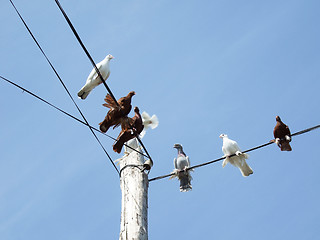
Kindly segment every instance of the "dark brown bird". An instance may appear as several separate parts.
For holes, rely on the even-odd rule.
[[[134,109],[135,115],[133,118],[129,118],[127,119],[128,127],[125,123],[125,126],[122,125],[122,130],[119,135],[116,142],[113,146],[113,150],[118,153],[120,153],[124,144],[124,143],[137,136],[141,133],[144,127],[143,124],[141,116],[138,107],[135,107]]]
[[[101,132],[107,132],[110,127],[112,126],[116,127],[126,122],[128,117],[127,116],[130,112],[132,107],[131,104],[131,97],[135,95],[135,91],[132,91],[125,97],[120,98],[117,102],[118,102],[119,106],[116,104],[109,94],[106,95],[105,99],[104,99],[106,103],[103,104],[104,107],[110,108],[104,120],[100,124],[99,122]]]
[[[292,149],[289,143],[291,140],[291,134],[288,126],[284,124],[281,120],[279,116],[276,116],[276,120],[277,122],[273,132],[275,140],[273,140],[279,147],[281,150],[282,151],[291,151]]]

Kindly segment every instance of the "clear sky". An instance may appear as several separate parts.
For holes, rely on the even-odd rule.
[[[173,170],[173,159],[176,155],[175,143],[182,144],[193,165],[222,157],[220,133],[224,133],[238,142],[243,151],[272,140],[276,114],[295,132],[320,124],[319,104],[320,74],[320,39],[319,16],[320,2],[316,0],[258,1],[248,0],[176,1],[162,0],[154,1],[140,0],[134,1],[60,0],[95,62],[99,62],[109,53],[116,57],[110,62],[111,74],[107,82],[118,99],[134,89],[133,106],[158,116],[160,123],[158,128],[147,132],[143,140],[154,160],[154,166],[150,173],[150,178],[169,173]],[[104,153],[87,128],[11,85],[1,80],[0,109],[0,239],[7,240],[29,239],[36,240],[76,239],[81,240],[118,239],[120,227],[121,195],[118,176]],[[281,152],[275,144],[250,153],[248,163],[255,173],[244,179],[238,169],[228,164],[224,169],[219,162],[193,171],[193,191],[180,194],[178,181],[165,179],[149,183],[149,240],[174,239],[245,239],[250,240],[289,239],[294,240],[317,239],[320,234],[320,183],[318,145],[320,129],[292,138],[292,152]],[[90,123],[97,128],[108,110],[102,106],[106,91],[102,85],[95,89],[84,102],[76,97],[92,68],[91,64],[72,33],[54,1],[28,0],[14,2]],[[8,1],[0,1],[0,75],[17,83],[77,117],[81,118],[52,70],[31,38]],[[98,134],[114,161],[121,156],[112,151],[113,140]],[[116,138],[118,129],[108,133]]]

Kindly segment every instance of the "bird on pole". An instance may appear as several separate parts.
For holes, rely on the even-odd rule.
[[[225,158],[222,164],[222,167],[225,167],[228,162],[229,162],[236,167],[238,167],[243,176],[246,177],[253,173],[253,171],[250,167],[246,162],[246,159],[250,158],[249,157],[249,155],[245,153],[242,153],[236,141],[229,139],[227,135],[222,133],[219,137],[223,139],[223,144],[222,149]],[[230,157],[230,156],[235,154],[235,156]]]
[[[127,124],[128,122],[128,118],[127,116],[130,112],[132,107],[131,102],[132,97],[135,95],[135,91],[130,91],[127,96],[120,98],[116,103],[113,99],[108,93],[104,99],[106,103],[103,104],[104,107],[110,108],[104,120],[100,123],[99,122],[100,128],[100,130],[105,133],[111,126],[115,126],[112,128],[115,128],[122,124]]]
[[[122,130],[119,135],[114,145],[113,146],[113,150],[118,153],[120,153],[125,142],[126,142],[138,136],[142,131],[144,127],[143,123],[142,122],[142,118],[140,114],[138,106],[134,108],[135,116],[126,120],[127,123],[123,124],[122,125]]]
[[[171,178],[177,177],[179,179],[180,183],[180,191],[182,192],[186,192],[193,189],[192,188],[191,182],[192,178],[190,173],[190,169],[189,171],[185,170],[190,166],[190,161],[188,156],[184,153],[183,148],[181,144],[174,144],[174,146],[173,147],[177,149],[178,153],[178,154],[176,158],[174,158],[174,174]]]
[[[99,77],[98,73],[97,73],[95,68],[93,68],[88,77],[85,84],[78,93],[78,97],[84,100],[85,99],[86,99],[90,92],[96,87],[102,83],[102,81]],[[109,65],[110,60],[114,58],[113,56],[109,54],[103,60],[97,64],[96,65],[96,66],[101,74],[102,77],[105,82],[108,78],[110,74],[110,70]]]
[[[291,135],[290,130],[288,126],[282,122],[279,116],[276,116],[276,125],[273,132],[275,140],[272,140],[272,142],[274,142],[278,145],[282,152],[283,151],[292,151],[292,149],[290,145],[291,139]]]

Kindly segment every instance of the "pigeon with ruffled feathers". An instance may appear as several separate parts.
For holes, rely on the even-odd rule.
[[[219,137],[223,139],[223,144],[222,149],[225,158],[222,164],[224,168],[228,162],[229,162],[236,167],[238,167],[244,177],[246,177],[253,173],[253,171],[250,167],[246,162],[246,159],[250,158],[249,157],[249,155],[245,153],[242,153],[236,141],[230,140],[226,134],[221,134]],[[236,155],[231,157],[230,156],[234,154]]]
[[[78,93],[78,97],[84,100],[89,94],[93,89],[102,83],[102,81],[97,73],[95,68],[93,68],[88,77],[86,81],[86,83]],[[105,81],[107,80],[110,74],[110,70],[109,65],[110,60],[114,58],[113,56],[109,54],[103,60],[97,64],[96,65],[104,80]]]
[[[104,120],[100,124],[99,122],[101,132],[107,132],[110,127],[112,126],[116,127],[122,124],[128,126],[128,118],[127,116],[130,112],[132,107],[131,102],[131,97],[135,95],[135,91],[131,91],[127,96],[121,98],[117,101],[118,105],[114,102],[113,98],[108,94],[106,95],[105,100],[106,103],[103,104],[104,107],[110,108]]]
[[[292,151],[292,149],[290,145],[291,139],[291,135],[290,130],[288,126],[282,122],[279,116],[276,116],[276,122],[277,122],[273,132],[275,140],[274,141],[279,147],[281,150],[282,151]]]

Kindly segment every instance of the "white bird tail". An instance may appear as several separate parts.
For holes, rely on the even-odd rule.
[[[84,100],[88,96],[92,89],[88,89],[85,85],[78,93],[78,97]]]
[[[250,175],[251,174],[253,174],[253,170],[251,168],[246,162],[244,159],[243,162],[241,166],[239,166],[239,168],[243,176],[246,177]]]

